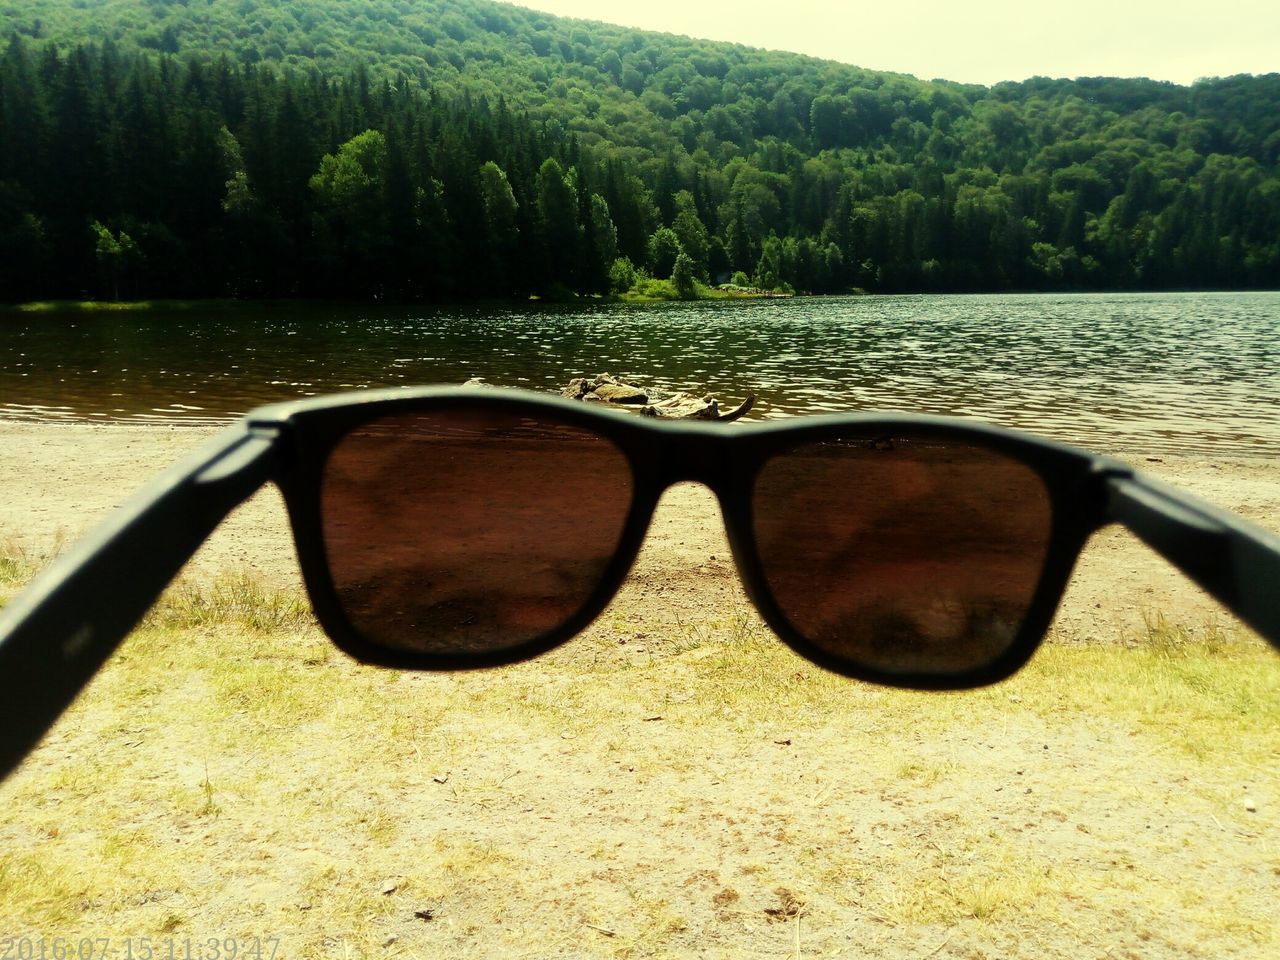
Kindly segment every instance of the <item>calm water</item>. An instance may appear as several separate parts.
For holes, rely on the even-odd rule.
[[[496,384],[555,391],[573,376],[607,371],[663,388],[713,392],[727,405],[754,391],[761,398],[754,417],[777,417],[827,411],[914,411],[968,416],[1032,430],[1102,450],[1280,454],[1280,293],[1259,294],[906,296],[656,305],[425,310],[275,307],[254,315],[110,315],[69,318],[38,316],[0,319],[0,419],[196,422],[226,421],[263,402],[352,388],[462,382],[476,375]]]

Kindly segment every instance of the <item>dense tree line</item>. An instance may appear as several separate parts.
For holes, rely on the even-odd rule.
[[[443,101],[405,85],[373,82],[362,72],[337,80],[260,66],[234,66],[225,59],[208,64],[144,55],[124,58],[110,43],[63,53],[51,46],[35,52],[14,40],[0,63],[0,235],[0,297],[11,300],[40,296],[209,296],[382,295],[400,297],[521,294],[555,285],[591,293],[607,290],[609,269],[619,253],[616,217],[636,258],[644,256],[650,210],[644,189],[617,164],[587,159],[571,137],[553,136],[498,104]]]
[[[1280,280],[1280,75],[1202,81],[1189,88],[1134,79],[1035,80],[988,89],[865,71],[807,58],[570,21],[479,0],[303,0],[278,6],[250,0],[128,0],[83,10],[64,0],[0,0],[0,25],[14,31],[0,60],[0,301],[52,296],[502,296],[554,291],[603,292],[628,285],[642,270],[689,286],[693,277],[813,290],[956,290],[1278,286]]]

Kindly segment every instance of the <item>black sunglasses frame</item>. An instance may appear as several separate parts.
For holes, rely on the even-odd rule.
[[[1104,461],[1046,441],[1034,440],[995,428],[932,417],[837,416],[785,421],[735,429],[711,423],[655,421],[570,401],[496,390],[440,394],[392,398],[354,407],[329,398],[285,413],[295,440],[295,458],[278,478],[288,508],[304,579],[320,624],[339,647],[363,662],[398,668],[449,670],[498,666],[536,657],[577,635],[603,611],[620,588],[641,547],[657,502],[669,486],[686,480],[707,485],[718,498],[733,553],[746,593],[771,629],[801,656],[837,673],[869,682],[920,689],[955,689],[985,685],[1010,675],[1029,659],[1051,619],[1080,547],[1100,522],[1106,505],[1097,488],[1091,501],[1088,485]],[[397,650],[366,640],[346,616],[330,576],[321,526],[320,483],[328,455],[350,431],[387,416],[454,411],[464,402],[467,410],[528,415],[549,423],[582,428],[611,442],[628,459],[634,483],[631,503],[618,548],[584,605],[564,624],[525,643],[495,651],[449,654]],[[948,673],[887,671],[852,664],[805,639],[774,600],[754,545],[752,493],[759,470],[769,459],[796,447],[853,432],[952,439],[1001,453],[1031,467],[1043,481],[1051,499],[1053,523],[1046,565],[1022,631],[999,659],[972,670]],[[250,424],[268,428],[280,414],[268,408],[263,419],[250,415]]]
[[[964,689],[1004,680],[1028,661],[1048,629],[1079,553],[1092,533],[1111,522],[1121,522],[1280,649],[1280,537],[1143,475],[1118,461],[1010,430],[952,418],[921,416],[838,415],[738,425],[659,421],[524,391],[422,388],[363,392],[270,405],[253,411],[189,460],[153,481],[87,539],[72,549],[0,612],[0,777],[16,766],[114,650],[198,547],[232,509],[271,480],[284,494],[305,582],[320,625],[339,647],[361,662],[397,668],[457,670],[513,663],[536,656],[570,639],[595,619],[619,589],[639,550],[655,506],[666,488],[684,480],[712,488],[722,509],[731,546],[746,593],[771,629],[799,655],[838,674],[881,684],[920,689]],[[462,409],[510,414],[585,429],[611,442],[627,457],[634,480],[632,501],[617,550],[583,607],[559,627],[521,645],[492,652],[444,655],[391,649],[364,638],[346,616],[330,575],[321,528],[320,481],[330,452],[354,429],[387,416]],[[796,629],[772,596],[754,544],[752,494],[758,471],[771,458],[799,446],[867,433],[949,439],[996,452],[1024,464],[1040,477],[1050,498],[1052,523],[1044,567],[1022,626],[1011,645],[995,659],[972,669],[942,673],[887,671],[849,662],[816,645]]]

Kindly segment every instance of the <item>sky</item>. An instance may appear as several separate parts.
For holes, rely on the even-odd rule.
[[[1280,72],[1280,0],[1038,0],[705,0],[514,0],[516,5],[561,15],[812,55],[869,68],[985,85],[1035,76],[1068,77],[1100,75],[1129,77],[1144,76],[1188,85],[1199,77]]]

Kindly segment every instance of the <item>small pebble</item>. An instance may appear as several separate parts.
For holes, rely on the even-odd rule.
[[[1245,797],[1243,801],[1244,807],[1247,812],[1253,813],[1257,812],[1257,805],[1253,798],[1249,797]]]

